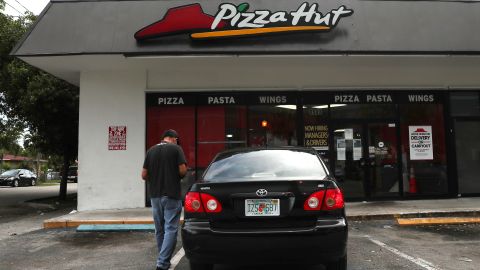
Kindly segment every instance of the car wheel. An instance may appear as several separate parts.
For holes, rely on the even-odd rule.
[[[190,261],[190,270],[212,270],[213,268],[213,264],[205,264],[193,262]]]
[[[15,179],[12,183],[12,187],[18,187],[19,185],[19,181]]]
[[[32,179],[31,182],[31,186],[35,186],[36,184],[36,179]]]
[[[326,269],[329,270],[346,270],[347,268],[347,257],[346,255],[337,261],[328,263],[326,266]]]

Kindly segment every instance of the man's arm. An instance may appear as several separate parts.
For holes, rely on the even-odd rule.
[[[179,174],[182,179],[186,174],[187,172],[187,167],[185,163],[184,163],[180,165],[179,166]]]
[[[141,176],[143,180],[147,180],[147,178],[148,174],[147,169],[143,168],[142,171]]]

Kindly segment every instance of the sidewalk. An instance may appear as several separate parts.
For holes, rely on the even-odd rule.
[[[346,204],[346,209],[348,220],[366,220],[383,219],[406,218],[443,217],[480,217],[480,198],[456,198],[452,199],[422,200],[394,201],[368,202],[354,202]],[[83,224],[153,224],[152,214],[150,208],[139,208],[135,209],[107,210],[84,211],[73,213],[44,221],[44,228],[57,228],[76,227]]]

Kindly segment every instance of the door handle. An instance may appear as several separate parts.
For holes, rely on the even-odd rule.
[[[361,158],[360,161],[360,165],[361,167],[365,167],[366,163],[365,159],[363,158]]]

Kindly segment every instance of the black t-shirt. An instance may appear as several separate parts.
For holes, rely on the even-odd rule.
[[[150,148],[147,152],[143,167],[145,169],[147,169],[147,181],[149,185],[150,197],[155,198],[166,196],[176,199],[181,199],[181,187],[180,182],[181,178],[179,174],[179,165],[186,163],[184,153],[181,147],[175,144],[162,141],[161,143]]]

